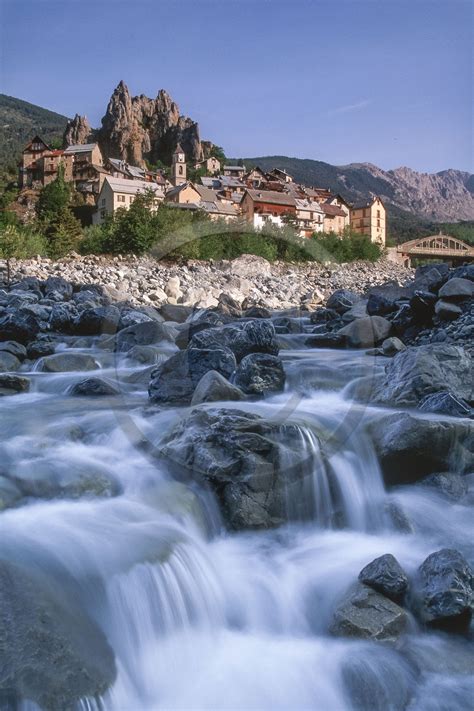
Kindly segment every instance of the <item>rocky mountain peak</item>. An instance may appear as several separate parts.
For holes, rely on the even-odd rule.
[[[199,160],[208,152],[208,146],[201,143],[198,124],[191,119],[180,114],[179,107],[165,90],[161,89],[154,100],[142,94],[132,97],[127,86],[122,79],[115,89],[109,101],[98,136],[102,151],[106,157],[119,158],[135,165],[143,166],[145,161],[170,163],[172,154],[178,143],[182,145],[188,160]]]
[[[68,121],[63,137],[63,143],[65,147],[72,145],[88,143],[91,139],[92,133],[92,129],[86,116],[81,116],[77,113],[74,118]]]

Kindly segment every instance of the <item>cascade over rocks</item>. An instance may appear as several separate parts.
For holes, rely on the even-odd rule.
[[[390,322],[382,316],[366,316],[368,317],[358,318],[353,321],[338,331],[338,335],[345,337],[348,346],[354,348],[369,348],[383,342],[390,334],[392,327]]]
[[[116,674],[114,655],[102,631],[74,600],[65,587],[55,589],[52,581],[6,560],[0,560],[0,616],[2,620],[2,633],[0,637],[0,691],[10,693],[13,702],[23,699],[29,699],[48,711],[73,711],[81,697],[99,697],[113,684]]]
[[[196,386],[191,401],[192,406],[206,402],[227,401],[236,401],[245,400],[245,395],[241,389],[232,384],[224,377],[216,371],[211,370],[204,374]]]
[[[293,425],[268,422],[261,417],[250,412],[220,408],[212,408],[207,410],[195,409],[178,423],[164,439],[161,452],[171,471],[179,478],[189,478],[209,485],[218,498],[225,521],[231,529],[256,529],[277,527],[289,519],[288,501],[299,502],[301,516],[310,515],[308,496],[312,478],[312,466],[305,466],[306,455],[301,446],[297,428]]]
[[[285,382],[285,374],[282,362],[278,356],[262,353],[253,353],[244,357],[237,368],[235,376],[235,384],[247,394],[254,394],[259,395],[267,393],[283,391]]]

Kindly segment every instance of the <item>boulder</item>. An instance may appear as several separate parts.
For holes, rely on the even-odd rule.
[[[232,384],[224,377],[216,371],[211,370],[204,374],[198,383],[194,391],[191,402],[192,406],[207,402],[226,401],[236,401],[245,400],[245,395],[241,389]]]
[[[120,393],[117,387],[112,383],[102,378],[93,377],[91,378],[87,378],[72,385],[68,392],[70,395],[77,396],[93,397],[106,396],[114,396]]]
[[[195,480],[208,485],[217,497],[225,521],[230,529],[264,529],[282,525],[293,515],[303,518],[314,515],[311,496],[314,461],[308,461],[307,453],[301,445],[300,433],[296,426],[275,421],[267,421],[258,415],[235,409],[213,408],[207,409],[195,408],[191,413],[180,421],[163,440],[161,455],[177,478]]]
[[[429,487],[451,500],[457,501],[463,498],[468,493],[468,486],[465,476],[452,472],[446,472],[444,473],[436,473],[426,477],[420,481],[420,485]]]
[[[310,322],[313,324],[317,324],[324,323],[336,320],[340,317],[336,310],[322,307],[321,307],[310,313]]]
[[[51,312],[49,322],[51,329],[63,333],[68,333],[72,331],[73,323],[78,316],[77,310],[74,304],[67,302],[69,303],[59,303],[54,305]]]
[[[62,352],[43,358],[40,362],[39,370],[53,373],[75,371],[86,371],[98,369],[98,364],[91,355],[80,353],[76,353]]]
[[[164,290],[167,296],[177,301],[182,295],[180,287],[180,281],[179,277],[175,276],[170,278],[165,286]]]
[[[472,361],[467,351],[457,346],[441,344],[434,344],[415,347],[410,347],[395,356],[386,366],[384,379],[379,383],[374,393],[374,398],[377,402],[394,406],[417,406],[425,396],[436,392],[449,390],[455,396],[470,402],[474,397],[474,384],[472,376]]]
[[[474,430],[469,422],[419,419],[406,413],[396,413],[379,417],[369,425],[369,433],[373,441],[381,466],[386,485],[397,485],[410,483],[417,481],[430,474],[442,471],[468,472],[474,468]]]
[[[51,355],[55,353],[55,346],[53,342],[47,341],[41,341],[37,340],[39,341],[34,341],[27,346],[27,353],[28,359],[33,360],[43,357]]]
[[[73,330],[76,335],[83,335],[112,334],[116,332],[120,318],[120,312],[118,308],[114,306],[101,306],[94,308],[86,308],[77,316],[72,325]]]
[[[71,283],[59,276],[49,276],[44,284],[44,293],[47,298],[51,298],[51,295],[55,294],[59,294],[65,302],[72,297],[73,291],[73,287]]]
[[[18,370],[21,364],[17,357],[7,351],[0,351],[0,373]]]
[[[232,260],[229,265],[230,273],[237,276],[245,277],[249,277],[266,275],[270,275],[272,268],[270,263],[262,257],[247,254],[243,254]]]
[[[390,322],[382,316],[369,316],[352,321],[337,332],[345,337],[348,347],[355,348],[369,348],[377,345],[386,339],[389,335],[392,327]]]
[[[159,313],[163,317],[165,321],[170,321],[178,323],[184,323],[193,312],[193,308],[189,306],[171,304],[165,303],[160,306]]]
[[[408,589],[408,578],[406,574],[395,557],[390,554],[385,554],[375,559],[361,570],[358,577],[360,582],[368,586],[389,598],[394,602],[401,603]]]
[[[334,333],[328,332],[319,333],[308,336],[305,340],[305,346],[312,348],[343,348],[346,344],[346,337],[339,332]]]
[[[394,642],[407,630],[408,622],[407,613],[393,601],[369,587],[358,582],[348,591],[335,609],[330,627],[330,632],[333,636],[366,639],[387,642]]]
[[[468,279],[455,277],[448,280],[440,289],[438,293],[440,298],[448,300],[459,300],[468,299],[474,296],[474,283]]]
[[[147,322],[138,323],[127,327],[118,332],[114,337],[114,344],[117,351],[122,352],[127,352],[136,345],[148,345],[157,343],[161,341],[165,341],[172,342],[173,340],[169,327],[164,326],[163,324],[155,321],[145,321]]]
[[[0,343],[0,352],[7,352],[16,357],[19,361],[23,361],[27,356],[27,351],[24,345],[21,344],[14,341],[5,341]]]
[[[0,341],[4,341],[13,340],[25,345],[36,338],[40,330],[40,326],[37,319],[31,315],[17,311],[13,313],[9,313],[0,316]]]
[[[235,376],[235,384],[245,393],[251,395],[262,395],[266,393],[280,392],[284,389],[285,381],[285,374],[282,361],[278,356],[262,353],[253,353],[244,357],[239,364]]]
[[[414,319],[417,323],[422,325],[430,323],[434,314],[435,305],[437,300],[436,295],[431,292],[422,290],[416,290],[411,298],[409,303],[412,315]]]
[[[452,321],[458,319],[463,313],[461,308],[457,304],[453,303],[443,300],[439,300],[436,304],[435,309],[435,313],[437,317],[441,320],[448,321]]]
[[[55,584],[52,580],[5,560],[0,560],[0,616],[2,620],[2,633],[0,637],[0,688],[11,692],[15,700],[26,699],[49,711],[72,711],[81,698],[88,697],[92,698],[102,696],[114,682],[116,675],[114,655],[103,632],[77,603],[73,594],[63,585]]]
[[[420,401],[419,408],[421,412],[429,412],[451,416],[464,417],[472,417],[473,413],[473,408],[464,400],[455,396],[453,393],[445,391],[431,394],[426,396]]]
[[[245,318],[260,319],[271,319],[271,312],[267,308],[260,306],[253,306],[247,309],[246,309],[243,315]]]
[[[388,356],[393,356],[400,352],[404,351],[406,348],[405,344],[397,337],[391,337],[384,340],[382,344],[382,349],[383,355]]]
[[[4,374],[0,373],[0,396],[11,395],[19,393],[28,392],[30,386],[30,382],[29,378],[10,374]]]
[[[386,285],[375,287],[368,292],[367,313],[372,316],[376,315],[383,316],[397,310],[399,306],[399,302],[403,300],[408,300],[409,296],[408,290],[395,284],[386,284]]]
[[[190,403],[195,389],[202,377],[209,371],[216,371],[226,378],[230,378],[236,367],[236,361],[232,351],[225,347],[208,349],[194,347],[174,355],[155,369],[152,373],[149,386],[149,396],[152,403],[159,404],[166,404],[181,405]]]
[[[341,315],[354,306],[361,298],[359,294],[345,289],[339,289],[332,293],[328,299],[326,305],[326,309],[334,310],[337,314]]]
[[[262,319],[245,322],[241,329],[233,325],[220,328],[208,329],[195,334],[192,338],[190,346],[199,348],[226,347],[233,351],[238,362],[244,357],[252,353],[268,353],[272,355],[278,355],[279,348],[274,327],[271,321]]]
[[[458,551],[453,549],[442,549],[430,555],[418,569],[418,577],[415,583],[415,594],[417,614],[426,625],[454,632],[467,632],[471,621],[474,602],[474,573],[462,554]]]

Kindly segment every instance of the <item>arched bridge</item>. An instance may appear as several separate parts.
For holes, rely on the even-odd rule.
[[[452,236],[442,234],[438,234],[413,240],[400,244],[396,249],[398,260],[403,262],[407,265],[409,265],[411,258],[426,259],[435,259],[439,261],[449,261],[456,264],[474,260],[474,246],[466,243]]]

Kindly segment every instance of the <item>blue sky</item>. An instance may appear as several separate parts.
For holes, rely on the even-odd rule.
[[[230,157],[279,154],[322,160],[336,164],[372,162],[386,169],[404,165],[429,173],[447,168],[473,169],[472,1],[468,0],[60,0],[0,0],[0,91],[70,116],[77,112],[87,115],[93,125],[98,126],[112,90],[122,78],[133,93],[154,96],[161,87],[167,89],[183,112],[200,122],[201,136],[222,145]]]

